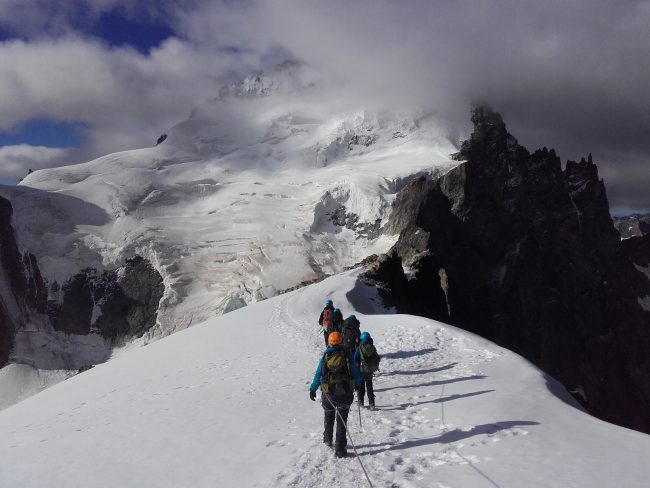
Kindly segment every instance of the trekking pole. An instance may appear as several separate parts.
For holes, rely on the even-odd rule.
[[[370,487],[370,488],[374,488],[374,487],[362,462],[359,456],[358,452],[350,434],[347,424],[340,413],[338,408],[335,407],[335,406],[327,394],[323,392],[323,394],[330,404],[330,405],[335,411],[339,419],[343,424],[345,428],[347,436],[353,448],[356,457],[359,463],[367,481]]]

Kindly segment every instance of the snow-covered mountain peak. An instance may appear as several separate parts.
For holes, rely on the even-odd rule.
[[[318,98],[287,91],[257,98],[226,97],[194,110],[189,118],[168,130],[167,138],[155,147],[112,154],[83,164],[33,172],[15,189],[7,189],[16,205],[15,221],[20,242],[38,256],[46,280],[79,270],[83,258],[100,267],[114,267],[136,253],[148,258],[165,278],[166,290],[160,311],[158,329],[150,334],[160,336],[208,317],[270,296],[307,280],[335,272],[372,254],[387,250],[393,238],[379,236],[394,194],[411,176],[425,172],[441,172],[457,164],[448,156],[458,148],[448,137],[444,124],[433,115],[335,107],[320,102]],[[305,67],[289,64],[272,75],[292,77]]]
[[[287,60],[275,66],[272,70],[252,74],[237,82],[227,84],[220,89],[217,100],[232,98],[245,99],[267,97],[276,94],[284,94],[300,92],[315,87],[321,78],[318,72],[305,63],[291,60]]]
[[[449,157],[458,149],[443,121],[430,114],[373,110],[344,102],[330,103],[319,85],[304,82],[309,71],[305,66],[289,64],[272,72],[259,87],[275,87],[263,96],[229,96],[209,101],[167,131],[156,146],[110,154],[82,164],[36,171],[23,180],[19,186],[0,189],[14,207],[13,222],[19,245],[35,255],[52,304],[64,303],[59,287],[86,268],[93,268],[96,276],[113,272],[134,256],[142,256],[160,276],[163,287],[155,323],[136,343],[145,343],[215,316],[273,296],[303,283],[319,279],[389,249],[396,237],[382,234],[395,194],[412,178],[423,173],[441,173],[458,164]],[[40,324],[18,334],[13,362],[40,366],[36,352],[44,342],[56,357],[67,357],[69,331],[50,330]],[[95,337],[90,341],[83,340],[83,348],[101,350],[102,361],[115,345],[105,338]],[[98,313],[90,302],[89,329],[94,335]],[[66,360],[56,367],[72,369],[77,363]]]

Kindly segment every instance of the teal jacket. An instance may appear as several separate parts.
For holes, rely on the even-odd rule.
[[[313,380],[310,387],[310,390],[315,392],[319,388],[321,384],[324,359],[326,355],[337,350],[345,350],[340,344],[335,346],[329,346],[323,354],[316,369]],[[359,370],[352,357],[348,357],[349,371],[355,383],[355,388],[362,388],[362,379]]]

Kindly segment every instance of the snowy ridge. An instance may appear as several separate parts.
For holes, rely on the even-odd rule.
[[[330,297],[346,314],[355,312],[383,355],[381,373],[375,377],[378,412],[361,411],[363,429],[354,408],[349,418],[350,432],[375,487],[525,486],[530,487],[566,486],[590,488],[646,486],[650,468],[638,456],[650,449],[650,436],[599,421],[579,410],[563,388],[522,358],[483,339],[450,326],[414,316],[380,315],[374,290],[356,281],[357,270],[253,305],[180,332],[148,346],[131,351],[0,412],[0,477],[10,485],[28,487],[113,487],[118,486],[267,487],[366,486],[356,459],[335,460],[331,451],[322,445],[322,409],[308,399],[307,390],[323,347],[316,321],[324,297]],[[39,459],[38,463],[26,463],[24,459]]]

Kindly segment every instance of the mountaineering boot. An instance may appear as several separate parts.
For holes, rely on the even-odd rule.
[[[368,405],[367,409],[372,411],[376,410],[376,409],[375,405],[371,403],[371,404]]]
[[[335,457],[338,458],[343,458],[347,457],[347,451],[344,447],[344,449],[335,451]]]

